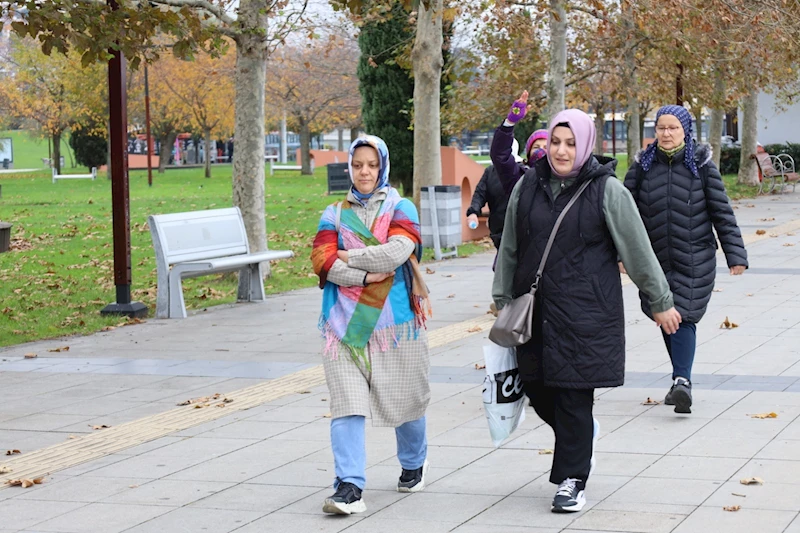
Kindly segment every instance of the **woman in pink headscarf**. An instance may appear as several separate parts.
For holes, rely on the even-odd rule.
[[[655,321],[668,335],[676,332],[681,318],[673,305],[673,297],[630,193],[615,176],[616,160],[591,155],[595,140],[594,121],[581,110],[571,109],[558,113],[550,122],[546,157],[533,164],[511,192],[493,285],[493,298],[498,309],[537,286],[533,333],[530,342],[517,347],[518,366],[524,389],[538,415],[555,431],[555,446],[550,482],[559,485],[551,507],[552,512],[579,512],[585,504],[586,483],[594,464],[594,446],[600,426],[592,416],[594,389],[621,386],[624,380],[625,348],[622,287],[616,260],[621,257],[633,282],[648,297]],[[574,198],[558,229],[540,277],[537,271],[557,219]]]

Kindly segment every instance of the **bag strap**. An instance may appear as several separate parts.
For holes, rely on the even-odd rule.
[[[555,237],[562,222],[565,216],[569,210],[592,181],[591,179],[583,183],[561,212],[555,223],[554,227],[550,235],[536,274],[535,280],[531,287],[531,293],[535,293],[538,288],[538,283],[542,276],[543,270],[552,247]]]

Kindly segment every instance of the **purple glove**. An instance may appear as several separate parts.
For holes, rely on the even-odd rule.
[[[521,100],[516,100],[512,105],[507,117],[508,122],[515,124],[517,123],[525,117],[527,112],[527,103]]]

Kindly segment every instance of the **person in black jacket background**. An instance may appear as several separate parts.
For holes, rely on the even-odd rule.
[[[665,398],[665,404],[675,406],[676,413],[691,413],[691,373],[696,347],[696,325],[705,313],[714,287],[717,245],[712,226],[721,243],[731,275],[740,275],[748,268],[747,253],[719,171],[713,162],[710,146],[697,144],[692,137],[692,117],[684,107],[669,105],[658,110],[656,120],[656,140],[637,156],[626,175],[624,184],[632,193],[656,254],[674,295],[675,306],[682,318],[679,330],[673,335],[663,335],[673,368],[673,383]],[[648,316],[652,315],[646,296],[640,293],[643,310]]]
[[[501,184],[495,165],[490,165],[485,170],[473,194],[471,203],[466,212],[468,223],[472,229],[477,228],[478,220],[484,205],[488,204],[489,210],[488,225],[490,232],[490,237],[496,249],[499,248],[508,201],[508,195]],[[519,143],[514,139],[512,147],[512,153],[517,161],[521,162],[522,158],[518,155]]]

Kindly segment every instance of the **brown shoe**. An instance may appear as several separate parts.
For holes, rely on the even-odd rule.
[[[493,316],[497,317],[498,315],[498,311],[494,302],[491,302],[489,308],[490,308],[490,312]]]

